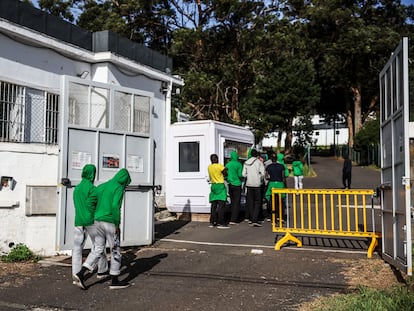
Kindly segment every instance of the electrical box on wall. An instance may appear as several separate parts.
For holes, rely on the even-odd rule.
[[[13,177],[9,176],[1,176],[0,181],[0,190],[14,190],[16,183],[16,182]]]
[[[27,186],[26,191],[26,216],[41,215],[55,215],[57,208],[57,191],[56,186]]]

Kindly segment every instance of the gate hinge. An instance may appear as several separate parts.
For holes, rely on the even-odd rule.
[[[404,186],[410,185],[410,178],[403,176],[401,177],[402,181],[402,185],[406,185]]]

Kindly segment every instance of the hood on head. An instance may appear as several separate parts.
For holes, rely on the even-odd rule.
[[[230,159],[232,160],[236,160],[236,162],[239,158],[239,157],[236,151],[231,151],[230,155]]]
[[[280,153],[278,154],[277,155],[277,161],[279,162],[283,162],[284,158],[284,154]]]
[[[113,178],[113,180],[117,181],[120,184],[125,187],[131,183],[131,180],[130,175],[127,169],[123,168],[119,170]]]
[[[96,173],[96,169],[95,165],[91,164],[87,164],[83,167],[82,172],[82,179],[86,179],[93,183],[95,178]]]

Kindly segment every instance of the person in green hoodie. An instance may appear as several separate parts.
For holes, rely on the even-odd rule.
[[[111,254],[110,267],[109,273],[112,279],[109,289],[119,289],[128,287],[130,284],[124,281],[120,281],[118,277],[120,274],[121,262],[122,258],[120,244],[120,221],[121,209],[126,186],[130,184],[131,180],[129,172],[123,168],[117,172],[113,178],[97,187],[97,193],[98,201],[94,219],[97,230],[97,234],[95,238],[95,246],[88,256],[84,263],[80,272],[75,275],[77,279],[79,287],[86,289],[85,283],[85,271],[92,271],[98,261],[100,256],[105,252],[105,246],[107,242],[109,246]]]
[[[241,187],[242,183],[242,177],[243,179],[242,172],[243,166],[239,161],[239,157],[236,151],[232,151],[230,154],[230,160],[225,166],[227,169],[227,180],[229,189],[229,193],[231,204],[231,213],[229,225],[235,225],[238,221],[240,210],[241,193],[242,189]]]
[[[93,238],[96,234],[96,229],[94,225],[94,217],[97,201],[97,195],[96,188],[93,183],[96,175],[96,167],[92,164],[86,164],[82,170],[81,181],[75,188],[73,194],[73,199],[75,211],[75,216],[73,236],[72,261],[72,276],[76,275],[81,270],[82,264],[82,257],[84,246],[89,234],[91,237],[93,249],[95,240]],[[108,274],[108,262],[104,253],[99,259],[98,264],[98,278]]]
[[[268,185],[267,190],[265,196],[267,201],[267,205],[268,219],[271,215],[272,207],[272,189],[275,188],[277,189],[286,188],[286,179],[289,175],[289,171],[284,163],[284,156],[282,153],[278,153],[276,157],[275,153],[271,155],[272,163],[266,167],[266,177],[268,180]],[[275,204],[276,208],[275,212],[277,217],[284,219],[286,214],[284,203],[285,198],[287,194],[281,194],[282,202],[282,215],[278,215],[279,213],[279,196],[275,194]]]
[[[302,160],[301,162],[298,156],[297,158],[296,156],[295,161],[292,162],[292,167],[294,178],[294,183],[295,189],[303,189],[303,165]]]

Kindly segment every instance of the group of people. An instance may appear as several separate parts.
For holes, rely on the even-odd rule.
[[[116,173],[112,179],[96,187],[94,183],[96,172],[96,167],[92,164],[86,164],[82,170],[82,180],[75,188],[73,194],[73,199],[75,210],[75,223],[73,239],[72,262],[72,271],[73,283],[82,289],[86,289],[85,280],[88,273],[93,273],[97,267],[97,279],[111,278],[110,289],[119,289],[128,287],[130,283],[119,280],[122,258],[120,244],[120,211],[126,186],[130,184],[131,180],[130,175],[127,169],[123,168]],[[91,250],[83,264],[82,259],[83,250],[88,236],[90,237],[92,244]],[[106,253],[106,245],[108,245],[110,250],[110,263],[109,268]]]
[[[239,217],[243,182],[246,190],[246,198],[245,219],[251,226],[258,227],[262,226],[261,221],[263,217],[263,202],[265,198],[267,207],[266,209],[267,213],[266,217],[270,222],[272,213],[272,188],[286,188],[286,179],[289,175],[289,170],[284,161],[284,153],[268,152],[269,159],[264,159],[256,149],[251,149],[247,160],[241,165],[237,151],[230,152],[230,160],[224,165],[219,163],[217,154],[212,154],[210,157],[211,163],[208,167],[209,179],[211,184],[209,200],[211,204],[210,227],[216,227],[220,229],[225,229],[229,228],[225,218],[226,211],[227,193],[229,194],[231,207],[229,225],[237,224]],[[303,189],[303,164],[298,158],[292,163],[292,167],[296,189]],[[285,215],[278,215],[278,217],[285,217]],[[282,202],[284,197],[282,194]]]

